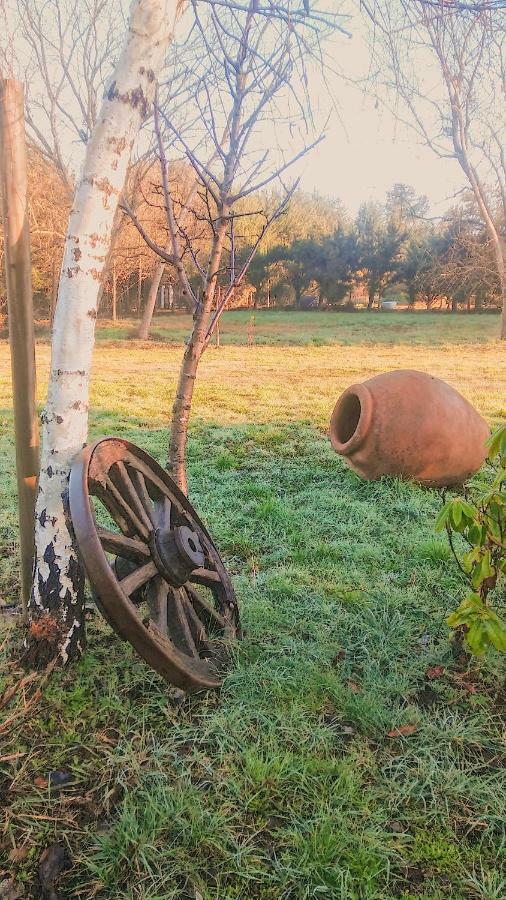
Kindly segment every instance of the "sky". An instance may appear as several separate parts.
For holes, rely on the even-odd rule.
[[[465,179],[456,160],[438,159],[431,149],[423,145],[413,130],[398,122],[384,105],[349,81],[357,81],[369,71],[369,53],[364,24],[356,15],[347,25],[352,34],[351,39],[341,35],[334,41],[332,52],[337,67],[348,75],[346,79],[330,76],[330,87],[339,111],[333,114],[326,130],[326,139],[304,165],[301,184],[304,189],[340,198],[351,212],[355,212],[360,204],[367,201],[382,201],[394,182],[403,182],[412,185],[418,193],[427,195],[434,215],[442,214],[453,202],[454,195],[464,186]],[[323,80],[317,74],[313,93],[315,100],[323,88]]]
[[[367,26],[357,10],[358,3],[339,0],[341,6],[353,14],[344,24],[351,34],[349,38],[343,34],[333,38],[329,55],[331,66],[346,74],[346,79],[326,72],[325,79],[321,72],[312,72],[312,101],[317,119],[321,122],[327,119],[330,102],[325,80],[329,82],[331,94],[338,111],[333,113],[326,129],[326,138],[292,174],[300,174],[302,188],[341,200],[350,213],[355,214],[360,204],[371,200],[381,202],[394,183],[403,182],[413,186],[418,194],[427,194],[433,215],[443,214],[454,201],[454,196],[466,181],[456,161],[438,159],[430,149],[421,145],[414,131],[398,123],[393,115],[373,96],[364,92],[356,85],[370,70]],[[76,157],[75,171],[84,151],[73,140],[69,154]],[[301,145],[286,148],[288,157],[299,150]],[[115,8],[127,7],[127,0],[115,0]],[[14,4],[8,3],[12,15],[11,24],[16,21]],[[259,143],[270,140],[270,134],[259,135]],[[332,5],[337,0],[321,0]]]

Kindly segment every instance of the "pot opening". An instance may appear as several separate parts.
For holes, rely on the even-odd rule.
[[[362,407],[359,397],[355,394],[349,392],[344,398],[340,406],[337,418],[336,427],[336,435],[340,444],[345,444],[351,439],[357,428],[362,412]]]

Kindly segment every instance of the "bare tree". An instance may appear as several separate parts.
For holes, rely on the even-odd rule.
[[[492,247],[501,290],[502,304],[501,338],[506,339],[506,58],[505,50],[506,22],[503,2],[437,2],[433,0],[363,0],[362,5],[374,27],[373,47],[381,67],[380,76],[403,102],[408,124],[415,127],[422,139],[439,157],[457,160],[472,190]]]
[[[287,187],[283,180],[295,164],[317,144],[323,135],[309,139],[313,126],[308,91],[308,61],[318,58],[322,65],[321,40],[341,27],[338,13],[323,13],[316,2],[310,11],[288,0],[282,2],[191,0],[194,19],[193,41],[187,67],[183,65],[184,53],[179,56],[179,77],[186,83],[191,80],[191,90],[180,115],[179,97],[176,111],[172,105],[173,81],[169,97],[161,86],[155,108],[155,124],[168,238],[167,247],[155,243],[127,203],[125,208],[154,252],[175,270],[183,295],[190,298],[194,309],[193,326],[185,347],[172,413],[168,466],[180,487],[187,493],[186,454],[187,432],[198,365],[225,308],[242,283],[256,251],[271,225],[283,214],[298,183],[296,179]],[[169,153],[182,152],[196,173],[191,195],[182,206],[176,202],[170,178]],[[277,181],[282,187],[279,201],[271,208],[251,211],[246,201]],[[255,213],[260,225],[246,252],[237,254],[242,219]],[[189,222],[193,236],[198,225],[205,242],[190,236]],[[196,286],[189,272],[197,271],[200,284]],[[201,208],[190,202],[197,197]]]
[[[73,192],[75,173],[79,168],[83,153],[96,122],[104,86],[111,75],[125,29],[122,0],[50,0],[3,0],[9,15],[15,47],[15,65],[18,75],[26,84],[26,117],[29,136],[35,145],[55,166],[71,197]]]

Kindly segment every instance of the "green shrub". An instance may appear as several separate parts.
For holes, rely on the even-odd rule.
[[[469,583],[470,589],[458,607],[448,618],[448,624],[465,635],[466,644],[475,655],[482,655],[490,645],[500,652],[506,652],[506,624],[492,605],[504,592],[506,577],[506,425],[502,425],[488,441],[488,457],[484,475],[471,484],[464,492],[464,496],[451,499],[445,503],[436,521],[436,531],[446,529],[451,549],[460,568]],[[457,549],[455,543],[455,533],[460,534],[466,545],[465,550]]]

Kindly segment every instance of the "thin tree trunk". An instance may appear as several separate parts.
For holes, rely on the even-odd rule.
[[[503,269],[500,282],[501,284],[502,307],[501,316],[501,324],[500,335],[501,339],[506,340],[506,271]]]
[[[139,313],[141,309],[142,301],[142,256],[139,257],[138,275],[137,298],[137,312]]]
[[[210,276],[202,302],[195,312],[193,329],[184,353],[172,413],[168,466],[174,479],[182,491],[187,495],[188,489],[186,466],[186,452],[188,425],[198,364],[204,350],[207,322],[212,308],[216,286],[217,278],[227,226],[227,216],[223,213],[217,225],[209,265]]]
[[[165,262],[160,259],[157,263],[146,302],[144,308],[140,324],[137,333],[137,337],[141,340],[148,340],[150,328],[159,288],[165,268]]]
[[[116,263],[115,259],[113,263],[112,278],[112,319],[115,323],[117,319],[117,282]]]
[[[42,416],[43,432],[40,485],[36,511],[36,559],[30,609],[31,624],[26,646],[26,663],[40,665],[57,656],[64,662],[80,655],[84,646],[83,577],[71,531],[66,502],[69,472],[73,459],[87,441],[89,385],[99,289],[111,242],[114,217],[129,165],[131,147],[153,100],[155,83],[181,6],[180,0],[134,0],[124,45],[87,149],[82,173],[78,181],[65,244],[53,333],[51,367],[46,408]]]

